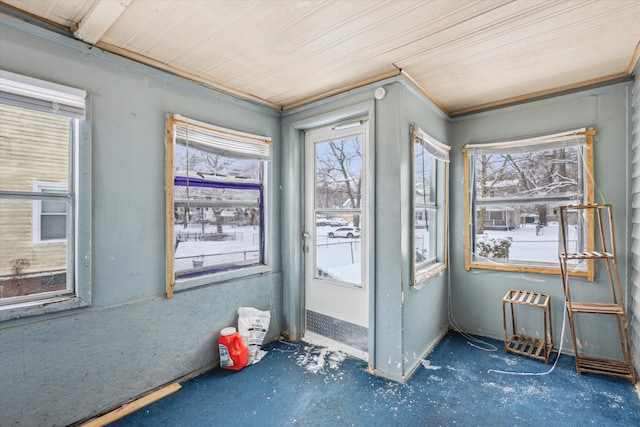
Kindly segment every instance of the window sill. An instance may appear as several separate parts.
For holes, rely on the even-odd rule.
[[[205,286],[214,285],[242,278],[246,278],[263,274],[268,273],[272,271],[271,267],[267,265],[259,265],[241,269],[211,274],[192,278],[178,279],[174,285],[174,292],[180,292]]]
[[[65,297],[57,297],[13,304],[4,306],[0,306],[0,322],[34,316],[44,314],[54,313],[88,306],[91,304],[76,296],[69,296]]]
[[[442,263],[435,263],[428,268],[424,270],[417,273],[414,279],[413,287],[416,289],[420,289],[425,286],[427,281],[431,278],[437,275],[446,270],[446,264]]]
[[[491,264],[471,263],[465,270],[478,269],[491,270],[495,271],[535,273],[557,275],[561,275],[561,271],[560,268],[539,266],[535,266],[495,264]],[[568,276],[586,277],[590,281],[594,281],[594,274],[588,270],[568,270]]]

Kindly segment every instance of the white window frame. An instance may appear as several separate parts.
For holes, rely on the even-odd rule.
[[[269,262],[269,233],[270,225],[268,220],[269,202],[269,161],[271,157],[272,141],[270,137],[251,134],[224,128],[175,114],[168,114],[166,120],[167,134],[166,145],[166,292],[168,298],[173,297],[174,292],[263,273],[270,271]],[[246,265],[235,263],[223,268],[214,267],[178,277],[175,270],[174,237],[176,199],[174,199],[174,190],[176,179],[187,177],[176,177],[174,169],[174,149],[179,138],[188,140],[204,149],[232,157],[243,157],[262,161],[262,173],[258,182],[247,182],[243,187],[249,190],[260,188],[261,199],[260,246],[259,262],[253,262]]]
[[[317,230],[317,222],[319,218],[331,218],[327,221],[351,219],[347,224],[333,223],[337,227],[355,226],[353,217],[360,216],[359,224],[360,234],[359,241],[348,242],[348,245],[360,245],[360,254],[359,258],[361,267],[359,282],[330,278],[319,275],[319,268],[317,264],[319,237],[316,232],[315,244],[307,254],[312,263],[307,269],[312,275],[306,280],[321,280],[341,286],[366,290],[369,286],[367,267],[369,256],[368,246],[369,232],[369,182],[370,170],[369,155],[370,149],[369,136],[369,118],[364,117],[354,118],[334,124],[310,129],[306,131],[305,139],[309,138],[313,141],[313,149],[309,147],[305,152],[305,164],[313,165],[314,177],[318,174],[317,154],[319,144],[330,143],[337,140],[348,139],[359,140],[360,148],[360,201],[359,206],[353,207],[351,201],[347,199],[341,206],[326,206],[318,207],[318,195],[315,178],[306,181],[305,202],[311,209],[310,216],[304,222],[311,224],[312,230]],[[355,181],[351,183],[355,186]]]
[[[0,300],[0,321],[4,321],[43,314],[47,314],[91,305],[91,143],[90,136],[91,124],[89,114],[90,108],[88,94],[83,90],[6,71],[0,69],[0,103],[11,106],[70,117],[70,144],[68,168],[69,178],[64,195],[45,196],[55,199],[61,198],[67,201],[67,266],[66,270],[67,288],[63,291],[46,292]],[[34,191],[30,192],[8,190],[0,188],[0,198],[7,200],[30,200],[36,203],[44,197],[41,192]],[[82,255],[82,263],[78,260]]]
[[[528,204],[538,202],[557,204],[568,204],[575,203],[575,193],[542,195],[533,198],[525,196],[487,200],[478,199],[475,193],[475,165],[474,156],[482,154],[497,154],[520,153],[564,147],[579,147],[581,151],[581,173],[580,203],[589,204],[594,202],[593,167],[593,137],[597,131],[584,128],[524,139],[480,144],[468,144],[463,149],[464,158],[465,224],[465,270],[482,269],[550,274],[561,274],[559,263],[530,260],[509,260],[495,259],[484,260],[475,255],[476,205],[488,206],[487,203],[518,204]],[[580,236],[586,247],[582,250],[591,251],[594,246],[594,227],[592,215],[586,220]],[[569,275],[586,277],[588,281],[593,281],[595,277],[593,261],[585,261],[585,264],[568,271]]]
[[[412,182],[412,215],[411,250],[412,258],[411,262],[413,275],[413,285],[417,285],[445,270],[447,266],[448,224],[448,214],[446,210],[448,194],[448,168],[450,147],[437,140],[419,128],[412,128],[411,133],[411,150],[412,166],[411,170]],[[416,177],[415,154],[418,144],[422,149],[424,154],[428,154],[431,163],[430,190],[431,196],[428,201],[417,200]],[[429,247],[432,252],[428,258],[422,262],[417,261],[416,242],[418,235],[416,231],[418,225],[417,213],[420,209],[427,215],[431,215],[436,220],[430,225],[429,236]],[[442,171],[444,176],[444,185],[438,178]],[[443,191],[442,198],[438,195]],[[439,196],[441,203],[437,203]]]
[[[67,238],[47,239],[43,240],[41,234],[42,216],[45,215],[42,211],[42,200],[33,201],[32,219],[33,245],[47,245],[58,244],[66,242]],[[66,202],[69,196],[67,183],[37,181],[33,183],[33,192],[40,193],[50,191],[55,194],[60,194],[59,200]],[[65,223],[69,215],[65,214],[57,214],[65,217]],[[67,226],[65,229],[65,235],[68,228]]]

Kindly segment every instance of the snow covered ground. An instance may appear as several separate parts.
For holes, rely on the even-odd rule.
[[[316,240],[316,266],[321,272],[329,277],[334,279],[356,284],[361,284],[361,238],[329,238],[328,233],[336,228],[335,227],[325,226],[317,227]]]
[[[216,234],[216,225],[205,225],[204,230],[201,224],[191,224],[187,229],[177,225],[175,229],[176,234],[180,233],[181,239],[189,239],[179,243],[175,255],[175,268],[177,272],[193,269],[193,258],[203,258],[203,267],[249,260],[258,260],[259,254],[259,226],[233,226],[225,225],[222,232],[235,236],[235,240],[214,241],[208,240],[200,240],[204,234]],[[361,238],[329,238],[328,233],[337,227],[323,226],[317,229],[317,267],[332,278],[358,284],[361,282]]]
[[[561,237],[559,233],[559,227],[558,223],[549,223],[547,226],[543,227],[536,233],[536,225],[532,224],[526,224],[516,229],[507,231],[497,230],[486,230],[484,234],[487,238],[491,238],[512,237],[512,242],[509,252],[509,260],[521,260],[541,262],[558,262],[558,252],[561,247]],[[568,251],[572,252],[578,250],[577,231],[575,227],[570,227],[568,231],[569,243]]]
[[[176,232],[180,231],[183,238],[187,238],[187,231],[189,240],[180,242],[175,254],[177,272],[193,268],[192,259],[196,257],[204,257],[204,266],[249,260],[258,260],[260,245],[259,226],[224,226],[223,232],[234,236],[235,240],[214,241],[206,240],[192,240],[202,238],[203,227],[199,224],[194,224],[185,229],[176,224]],[[361,282],[361,238],[329,238],[328,233],[337,227],[322,226],[317,228],[316,240],[317,266],[320,271],[332,278],[358,284]],[[520,260],[557,263],[560,244],[559,228],[557,223],[552,223],[536,232],[536,224],[526,224],[514,230],[488,230],[483,234],[487,238],[511,237],[512,243],[509,252],[509,260]],[[569,251],[577,251],[578,245],[576,227],[569,227]],[[216,225],[205,225],[204,234],[216,233]]]
[[[203,266],[212,266],[234,262],[258,260],[260,247],[260,230],[258,225],[239,226],[225,225],[222,232],[234,238],[234,240],[222,240],[218,241],[208,240],[201,240],[204,235],[216,234],[217,230],[215,225],[207,225],[203,228],[201,224],[191,224],[186,228],[176,224],[175,233],[181,240],[174,254],[176,272],[193,269],[193,258],[203,258]]]

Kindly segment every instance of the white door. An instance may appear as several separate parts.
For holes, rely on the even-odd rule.
[[[359,120],[307,131],[305,135],[305,298],[305,340],[314,344],[333,347],[364,360],[368,360],[369,342],[369,287],[367,281],[367,269],[368,254],[366,242],[369,234],[367,223],[367,193],[366,154],[368,139],[368,121]]]

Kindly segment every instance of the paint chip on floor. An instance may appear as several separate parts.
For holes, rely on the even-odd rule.
[[[441,369],[441,366],[431,365],[431,363],[429,360],[421,359],[421,363],[425,369],[433,370],[437,370]]]
[[[296,360],[297,365],[303,367],[308,371],[314,373],[326,374],[328,370],[337,370],[345,359],[345,355],[339,351],[335,351],[325,347],[320,348],[312,346],[305,346],[301,354],[297,355]]]

